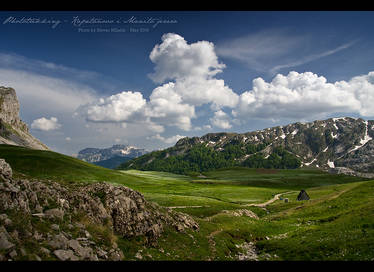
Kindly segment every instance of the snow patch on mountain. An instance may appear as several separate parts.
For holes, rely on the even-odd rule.
[[[329,160],[328,161],[327,163],[330,168],[335,168],[334,162]]]
[[[372,136],[371,138],[368,134],[368,121],[365,121],[366,126],[364,138],[360,140],[360,145],[355,146],[353,149],[348,152],[349,153],[354,151],[364,146],[368,141],[372,140]]]

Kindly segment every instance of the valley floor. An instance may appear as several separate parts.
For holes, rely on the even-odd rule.
[[[374,220],[372,216],[374,209],[374,181],[359,181],[336,184],[318,184],[326,177],[320,172],[301,170],[280,172],[273,177],[266,175],[259,177],[254,170],[233,169],[205,174],[206,178],[196,179],[180,176],[179,187],[172,192],[166,189],[179,177],[171,174],[152,172],[126,171],[127,174],[143,177],[146,184],[137,188],[151,200],[194,216],[200,224],[200,232],[188,232],[182,242],[170,232],[164,236],[154,248],[140,247],[135,254],[128,254],[129,258],[136,255],[135,259],[150,260],[318,260],[374,260]],[[311,199],[307,201],[296,201],[301,185],[291,181],[295,176],[299,177]],[[252,179],[249,183],[258,184],[261,179],[264,187],[242,185]],[[240,180],[236,180],[235,176],[228,174],[232,171],[241,171]],[[152,192],[147,190],[152,182]],[[266,187],[265,183],[278,185]],[[201,185],[198,189],[194,187],[195,183]],[[134,246],[125,243],[129,249]],[[288,202],[283,201],[287,196]],[[183,183],[190,183],[190,187]],[[212,177],[219,178],[215,181]]]
[[[124,238],[116,234],[113,238],[123,253],[123,260],[261,260],[374,260],[374,180],[344,175],[334,175],[314,169],[278,170],[264,171],[260,169],[238,168],[225,169],[202,173],[198,176],[186,176],[160,172],[130,170],[126,171],[118,171],[106,169],[86,163],[70,157],[47,151],[38,151],[12,146],[0,145],[0,157],[5,159],[12,167],[14,177],[27,177],[43,180],[50,179],[67,187],[90,183],[105,182],[124,185],[143,194],[146,200],[156,203],[160,206],[188,214],[199,224],[199,230],[187,229],[183,232],[177,232],[172,228],[166,228],[156,242],[151,244],[147,243],[145,237]],[[311,199],[306,201],[296,201],[297,196],[301,189],[305,189]]]

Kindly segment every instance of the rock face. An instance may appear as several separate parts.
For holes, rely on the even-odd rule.
[[[23,146],[35,149],[45,150],[49,150],[48,147],[43,144],[38,140],[30,134],[27,126],[24,122],[20,120],[19,113],[20,106],[14,89],[0,86],[0,144],[6,144]]]
[[[340,117],[342,118],[333,118],[306,123],[295,123],[284,126],[279,126],[257,131],[240,134],[234,133],[210,133],[200,137],[184,138],[179,140],[174,147],[165,149],[167,156],[174,156],[188,153],[191,148],[196,145],[201,144],[212,147],[216,151],[223,151],[227,145],[240,145],[243,150],[246,150],[246,146],[263,144],[264,148],[255,153],[263,155],[265,158],[271,154],[276,147],[282,147],[288,152],[295,156],[301,161],[301,165],[305,167],[315,167],[326,170],[331,170],[337,167],[343,167],[349,169],[353,173],[370,177],[374,177],[374,120],[364,120],[360,118]],[[156,159],[150,152],[145,160],[138,159],[144,164],[152,162]],[[256,154],[251,154],[247,153],[242,157],[237,157],[237,161],[241,162]],[[132,161],[127,164],[131,165]]]
[[[26,124],[21,121],[19,117],[19,112],[20,108],[19,103],[17,99],[15,90],[11,88],[0,87],[0,119],[16,128],[24,129],[28,132],[26,125]]]
[[[63,185],[57,182],[20,179],[13,179],[12,170],[4,160],[0,159],[0,226],[0,246],[6,255],[0,255],[0,259],[13,259],[10,254],[13,249],[20,253],[25,245],[37,242],[40,247],[37,252],[33,252],[28,255],[30,259],[55,258],[59,260],[123,260],[123,254],[111,237],[118,235],[127,238],[142,236],[150,243],[156,241],[166,227],[172,227],[177,231],[182,232],[189,228],[198,230],[199,226],[190,216],[167,209],[162,208],[155,204],[146,201],[142,194],[124,186],[108,184],[104,182],[85,185]],[[17,237],[10,235],[9,231],[17,231]],[[106,232],[106,237],[100,237]],[[10,213],[12,220],[7,217]]]
[[[4,161],[6,160],[0,159],[0,180],[8,180],[12,178],[12,170],[10,166]]]

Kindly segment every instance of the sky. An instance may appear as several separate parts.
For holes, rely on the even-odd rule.
[[[21,107],[20,116],[28,125],[32,134],[56,152],[72,155],[87,147],[107,148],[115,144],[127,144],[150,150],[162,149],[174,145],[180,138],[198,136],[216,132],[233,132],[242,133],[295,122],[303,122],[342,116],[360,117],[366,120],[374,118],[374,11],[122,11],[0,11],[0,86],[15,88]]]

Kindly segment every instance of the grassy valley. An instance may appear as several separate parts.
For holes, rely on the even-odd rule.
[[[42,151],[13,146],[0,145],[0,157],[5,159],[12,167],[15,176],[58,181],[67,186],[83,183],[92,183],[102,181],[123,185],[141,192],[147,200],[162,206],[191,215],[198,223],[200,227],[199,231],[187,230],[181,234],[168,227],[155,244],[149,245],[144,237],[124,238],[116,234],[115,238],[124,255],[124,260],[308,260],[373,260],[374,220],[372,215],[374,210],[374,180],[342,175],[333,175],[313,168],[287,169],[254,169],[242,167],[234,167],[186,175],[181,175],[163,172],[132,170],[112,170],[93,165],[68,156],[49,151]],[[307,201],[297,201],[296,197],[301,189],[306,190],[311,199]],[[267,205],[258,205],[274,198],[279,193],[281,198]]]

